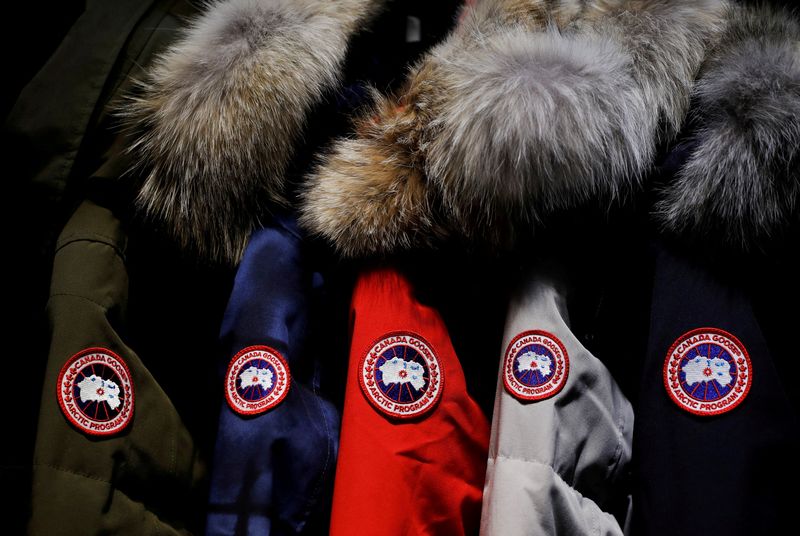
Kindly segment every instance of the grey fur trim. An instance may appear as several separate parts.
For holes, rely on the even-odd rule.
[[[408,118],[392,138],[404,142],[383,152],[393,155],[392,161],[405,163],[396,172],[408,174],[404,166],[413,165],[429,191],[426,204],[403,207],[404,222],[437,221],[438,236],[449,233],[503,247],[514,241],[514,233],[531,233],[554,211],[594,202],[605,205],[631,191],[650,167],[656,144],[672,138],[683,122],[688,106],[690,87],[708,45],[720,29],[723,1],[609,0],[560,0],[486,0],[465,11],[460,25],[444,43],[434,49],[411,74],[406,91],[395,103]],[[382,254],[427,243],[418,225],[403,225],[387,219],[398,210],[386,211],[387,221],[373,220],[367,236],[359,226],[336,227],[335,203],[326,203],[321,189],[330,176],[340,185],[349,181],[347,211],[356,206],[360,212],[381,214],[371,208],[377,186],[372,177],[384,175],[384,184],[402,199],[397,189],[407,182],[393,181],[385,168],[377,171],[368,165],[341,167],[338,152],[346,147],[339,144],[312,177],[305,199],[303,220],[310,230],[329,239],[343,254]],[[357,145],[347,144],[347,161],[356,161]],[[314,215],[325,210],[325,219]]]
[[[443,197],[446,208],[459,223],[459,227],[478,237],[505,217],[528,228],[555,209],[573,206],[600,194],[613,197],[638,175],[651,160],[653,113],[648,113],[642,94],[630,74],[630,59],[614,42],[601,36],[562,33],[553,29],[535,34],[516,27],[488,36],[477,36],[479,45],[463,55],[442,61],[439,71],[452,98],[446,99],[429,129],[425,150],[427,175]]]
[[[745,250],[757,249],[789,225],[798,222],[797,208],[800,197],[800,23],[788,13],[763,7],[731,9],[728,15],[729,25],[720,42],[705,64],[694,92],[694,119],[697,127],[692,152],[673,183],[669,185],[655,210],[666,231],[710,239]]]
[[[367,0],[224,0],[209,4],[205,13],[192,23],[180,40],[159,58],[135,95],[131,95],[120,111],[126,122],[139,133],[132,146],[138,165],[147,174],[137,200],[138,207],[168,230],[180,245],[213,262],[236,263],[240,258],[250,233],[271,203],[282,201],[285,170],[310,108],[321,99],[322,93],[336,85],[350,36],[380,2]]]
[[[670,141],[683,125],[689,106],[691,90],[703,60],[709,48],[719,36],[724,26],[724,15],[727,3],[720,0],[632,0],[623,3],[604,18],[590,21],[588,26],[594,26],[598,33],[612,37],[631,57],[631,75],[640,87],[649,114],[656,114],[655,120],[660,120],[660,124],[652,123],[650,134],[658,142]]]

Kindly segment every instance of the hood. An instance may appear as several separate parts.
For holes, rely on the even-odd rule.
[[[136,204],[145,215],[168,231],[181,246],[208,260],[233,264],[239,260],[251,231],[272,204],[281,202],[284,188],[284,174],[309,111],[338,80],[349,40],[376,11],[379,0],[221,0],[208,4],[204,13],[190,24],[176,43],[163,53],[121,107],[120,114],[134,134],[132,147],[138,170],[145,177]]]
[[[403,91],[397,96],[377,96],[372,112],[358,123],[353,136],[336,141],[308,179],[301,209],[303,226],[329,241],[345,257],[385,255],[428,245],[445,237],[458,237],[503,249],[514,243],[517,235],[533,233],[552,213],[592,203],[608,204],[635,189],[651,166],[657,144],[673,139],[685,119],[693,81],[708,47],[720,30],[724,5],[722,1],[586,0],[483,0],[465,8],[458,28],[413,69]]]
[[[692,112],[693,134],[688,142],[689,154],[673,181],[664,190],[655,214],[667,232],[681,237],[722,244],[737,251],[752,251],[767,247],[798,222],[798,203],[800,196],[800,25],[796,16],[786,11],[762,6],[758,8],[738,8],[729,10],[726,17],[727,25],[719,43],[709,52],[694,90]]]

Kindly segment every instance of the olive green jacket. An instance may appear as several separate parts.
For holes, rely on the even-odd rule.
[[[205,498],[202,487],[205,472],[201,454],[172,402],[137,354],[130,348],[128,319],[129,269],[126,259],[129,237],[123,224],[130,185],[119,178],[129,166],[122,134],[112,112],[152,57],[177,36],[184,17],[196,12],[190,2],[174,0],[88,2],[49,60],[22,91],[4,126],[21,161],[27,162],[12,177],[22,185],[19,211],[30,213],[26,244],[37,272],[52,272],[45,310],[48,323],[43,333],[27,316],[21,320],[33,334],[20,339],[38,338],[48,354],[27,353],[32,371],[45,367],[31,475],[30,512],[15,512],[28,518],[27,527],[30,534],[172,534],[198,531],[204,517],[195,511]],[[127,424],[118,432],[104,437],[88,433],[68,418],[60,406],[62,385],[55,385],[64,366],[76,353],[88,348],[103,348],[119,357],[127,367],[135,396]],[[23,279],[22,289],[44,287],[36,272]],[[28,310],[38,314],[42,305],[27,290]],[[148,353],[149,364],[167,356]]]

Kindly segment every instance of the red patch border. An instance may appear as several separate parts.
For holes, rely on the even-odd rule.
[[[280,352],[270,346],[262,345],[253,345],[241,349],[230,361],[226,371],[225,380],[225,393],[226,401],[231,409],[237,413],[244,416],[250,416],[262,414],[278,406],[284,399],[287,395],[291,386],[291,374],[287,363]],[[240,408],[232,398],[230,386],[231,374],[233,368],[236,361],[244,355],[254,351],[259,351],[264,352],[274,357],[283,369],[286,377],[286,386],[276,399],[261,408],[251,410]],[[276,372],[280,373],[277,366],[273,362]],[[233,388],[235,392],[235,386],[236,378],[233,378],[234,386]]]
[[[426,339],[420,335],[411,331],[403,330],[387,332],[377,338],[362,352],[363,356],[359,361],[359,366],[357,372],[362,393],[369,403],[381,413],[394,419],[407,420],[415,419],[423,417],[429,414],[438,404],[444,391],[444,384],[445,376],[442,364],[435,347]],[[368,392],[367,381],[364,372],[364,366],[373,348],[385,339],[397,336],[409,336],[419,340],[429,348],[433,357],[434,365],[428,364],[429,371],[437,376],[438,389],[434,396],[434,400],[426,407],[416,413],[395,413],[385,408],[372,398]]]
[[[681,409],[692,414],[703,417],[709,417],[719,415],[730,412],[742,403],[747,396],[753,383],[753,371],[751,359],[745,345],[733,334],[723,329],[710,327],[701,327],[689,331],[678,337],[671,346],[666,355],[663,368],[663,376],[665,389],[670,399]],[[747,367],[747,381],[743,393],[730,404],[724,408],[716,410],[704,411],[697,410],[687,407],[676,398],[669,383],[669,366],[672,355],[680,343],[693,336],[702,333],[708,333],[721,335],[729,339],[742,351]]]
[[[109,349],[102,347],[90,347],[79,351],[70,357],[62,367],[57,378],[56,389],[57,399],[62,412],[71,424],[86,434],[103,437],[115,435],[126,429],[132,420],[135,407],[135,389],[132,375],[124,359]],[[123,423],[112,430],[105,431],[93,430],[87,428],[73,417],[67,409],[62,390],[62,385],[67,372],[74,362],[89,354],[104,354],[118,361],[126,375],[130,392],[126,394],[126,400],[121,413],[124,418]],[[70,384],[70,397],[74,385]]]
[[[556,336],[550,332],[542,330],[530,330],[519,333],[507,346],[503,360],[502,373],[504,385],[509,394],[522,401],[539,401],[548,399],[558,394],[565,386],[569,377],[570,365],[569,355],[562,341]],[[564,364],[563,379],[553,390],[541,395],[527,395],[517,392],[511,385],[507,373],[508,361],[514,344],[522,338],[535,335],[543,336],[550,339],[557,344],[564,356]],[[555,375],[551,382],[556,379]],[[514,359],[517,359],[515,354]]]

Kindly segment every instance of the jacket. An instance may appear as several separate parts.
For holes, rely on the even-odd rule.
[[[791,482],[800,475],[800,465],[792,455],[800,445],[800,407],[789,364],[792,352],[789,334],[797,316],[792,306],[798,296],[794,250],[797,242],[798,156],[800,77],[797,45],[800,28],[797,14],[767,6],[733,8],[727,12],[725,30],[704,61],[693,95],[692,120],[663,167],[661,187],[654,210],[661,229],[653,249],[656,258],[648,345],[642,369],[634,446],[637,505],[633,532],[667,534],[708,530],[733,534],[774,533],[793,522],[785,488],[765,475],[780,475],[779,481]],[[723,497],[730,514],[710,520],[706,495],[711,490]],[[693,487],[699,479],[710,484],[705,490]],[[665,506],[680,503],[679,509]]]
[[[224,385],[225,399],[221,407],[210,478],[210,491],[206,534],[317,534],[325,532],[338,447],[340,422],[339,412],[320,390],[323,368],[319,362],[330,352],[327,345],[308,341],[314,322],[310,316],[325,307],[311,305],[320,300],[321,283],[319,274],[309,271],[302,237],[293,220],[285,216],[275,218],[268,226],[252,234],[237,272],[232,292],[223,318],[220,336],[220,386]]]
[[[33,465],[31,534],[81,534],[107,532],[120,534],[193,533],[192,511],[205,471],[193,439],[171,401],[136,352],[124,342],[129,293],[128,272],[126,268],[127,238],[118,219],[107,209],[86,200],[75,212],[59,237],[47,310],[52,326]]]
[[[630,469],[634,423],[633,408],[607,368],[581,344],[570,329],[567,307],[568,293],[556,273],[560,272],[558,265],[531,269],[510,303],[500,362],[481,520],[481,534],[624,534],[633,504],[627,476]]]
[[[369,535],[400,534],[474,535],[478,528],[489,431],[489,422],[469,393],[462,369],[441,316],[435,309],[418,301],[414,287],[407,277],[393,267],[363,271],[358,277],[353,293],[351,309],[352,334],[342,422],[341,452],[337,465],[330,531],[331,535],[346,535],[356,531]]]
[[[128,188],[117,180],[129,163],[124,153],[122,138],[110,128],[112,104],[130,87],[129,79],[168,39],[179,18],[194,10],[172,1],[90,6],[74,23],[55,53],[22,92],[6,125],[19,147],[36,147],[38,158],[29,159],[25,201],[48,215],[39,219],[27,245],[36,252],[35,262],[50,271],[50,283],[42,285],[47,301],[38,304],[39,280],[22,278],[22,288],[38,289],[27,296],[46,319],[44,326],[29,318],[20,339],[41,340],[44,351],[32,346],[28,355],[32,375],[41,381],[38,402],[29,406],[37,410],[35,444],[28,461],[30,485],[18,487],[13,499],[24,503],[16,511],[32,534],[56,532],[80,534],[107,531],[123,534],[194,532],[199,525],[192,512],[201,491],[205,468],[186,417],[174,402],[178,397],[164,389],[164,378],[156,379],[159,358],[170,354],[165,344],[158,353],[142,352],[136,336],[140,293],[130,287],[139,240],[132,238],[125,198]]]
[[[16,99],[3,122],[3,144],[9,190],[6,215],[17,231],[9,234],[12,247],[25,262],[12,264],[8,304],[15,312],[8,332],[17,334],[9,341],[8,352],[25,356],[27,372],[36,386],[16,384],[1,395],[2,401],[21,407],[7,424],[16,431],[16,440],[3,446],[0,482],[9,489],[8,522],[10,532],[22,532],[30,516],[32,465],[41,396],[39,389],[44,376],[50,341],[50,328],[46,311],[57,237],[90,189],[95,202],[103,195],[94,188],[87,188],[88,179],[101,165],[114,136],[101,133],[108,124],[107,104],[128,87],[124,80],[167,41],[179,18],[193,11],[189,5],[172,1],[118,2],[76,8],[75,4],[55,6],[51,11],[41,5],[26,10],[41,39],[30,36],[30,46],[17,46],[13,79],[18,79],[20,93],[9,92],[5,95]]]

